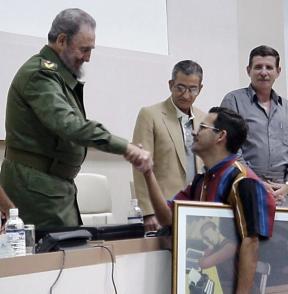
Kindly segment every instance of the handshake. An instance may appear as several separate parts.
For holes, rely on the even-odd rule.
[[[126,153],[124,155],[125,159],[135,166],[134,167],[140,171],[140,172],[145,173],[152,170],[153,165],[153,161],[150,152],[143,149],[141,144],[137,145],[136,145],[129,143],[127,147]]]

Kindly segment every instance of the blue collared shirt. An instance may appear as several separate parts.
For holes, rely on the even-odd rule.
[[[269,113],[266,113],[265,109],[258,103],[258,99],[254,90],[251,85],[249,87],[233,91],[227,94],[222,101],[221,106],[229,108],[239,113],[247,122],[249,130],[246,142],[243,145],[241,150],[243,159],[250,168],[259,176],[265,179],[271,179],[282,183],[285,179],[288,162],[288,101],[279,96],[273,89],[271,93],[271,107]]]

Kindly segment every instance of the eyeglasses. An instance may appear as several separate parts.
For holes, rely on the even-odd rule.
[[[197,96],[199,93],[199,88],[194,86],[190,87],[188,87],[184,85],[178,84],[180,85],[175,85],[174,87],[176,90],[180,95],[184,95],[188,89],[188,93],[192,96]]]
[[[207,125],[203,123],[200,123],[199,126],[197,134],[198,133],[202,130],[205,129],[210,129],[216,132],[220,132],[221,130],[218,128],[216,128],[212,126]]]

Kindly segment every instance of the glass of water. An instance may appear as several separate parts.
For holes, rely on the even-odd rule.
[[[25,235],[26,251],[26,255],[30,255],[35,253],[35,226],[32,224],[26,224],[24,225]]]

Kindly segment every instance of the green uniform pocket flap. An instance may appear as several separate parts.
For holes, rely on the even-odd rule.
[[[30,174],[29,177],[28,185],[28,189],[34,192],[40,193],[47,196],[52,197],[63,197],[68,194],[69,194],[69,189],[72,189],[72,184],[65,180],[59,179],[57,177],[42,173],[36,171],[34,175]]]

